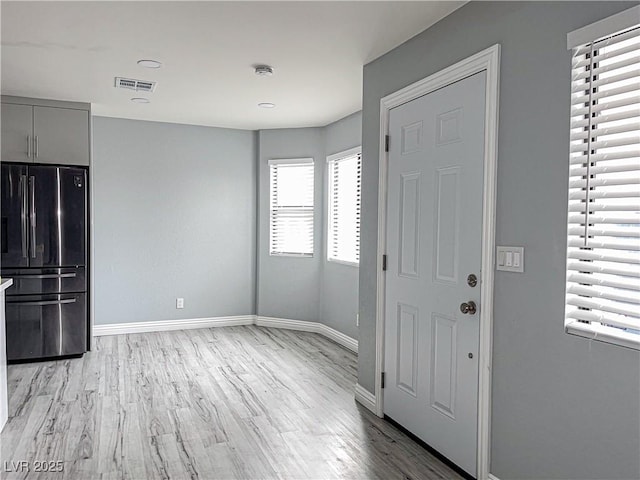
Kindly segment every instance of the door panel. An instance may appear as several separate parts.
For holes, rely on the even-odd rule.
[[[33,201],[33,221],[31,225],[32,238],[30,267],[85,266],[86,210],[87,206],[86,185],[86,173],[84,169],[65,167],[37,167],[29,167],[29,178],[33,185],[31,194]]]
[[[418,277],[419,264],[418,260],[419,252],[419,231],[420,209],[420,173],[402,174],[400,217],[401,219],[400,229],[399,256],[399,274],[403,276],[412,277]]]
[[[395,108],[390,111],[389,132],[392,140],[389,155],[387,203],[387,252],[389,265],[398,265],[385,273],[385,366],[384,413],[405,427],[470,474],[476,475],[479,325],[479,314],[462,314],[460,304],[471,300],[479,305],[480,287],[467,286],[466,279],[471,272],[480,277],[481,249],[485,98],[486,73],[482,72]]]
[[[417,396],[418,350],[417,334],[418,324],[418,310],[414,307],[408,305],[398,304],[398,319],[397,346],[397,387],[414,396]]]
[[[1,169],[1,191],[2,195],[1,204],[1,266],[6,267],[24,267],[28,265],[28,194],[27,170],[26,166],[2,164]]]
[[[89,112],[85,110],[79,110],[64,108],[35,106],[33,115],[34,129],[34,134],[37,138],[37,148],[34,152],[35,163],[43,163],[77,165],[85,166],[89,164]]]
[[[32,153],[33,153],[32,118],[33,107],[28,105],[2,104],[1,107],[2,123],[1,134],[1,158],[2,162],[33,162]]]
[[[448,318],[441,314],[433,314],[431,323],[432,329],[431,342],[431,368],[430,377],[431,383],[430,387],[432,407],[455,419],[457,350],[457,321],[453,318]]]
[[[436,209],[436,215],[434,228],[435,248],[435,279],[442,282],[457,284],[459,245],[459,224],[458,220],[459,214],[459,183],[460,167],[448,167],[436,169],[436,197],[435,201]]]
[[[32,359],[65,355],[75,355],[84,353],[86,349],[86,294],[63,294],[65,295],[25,296],[6,296],[7,357],[9,361]]]

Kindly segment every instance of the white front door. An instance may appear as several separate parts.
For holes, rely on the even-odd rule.
[[[470,474],[475,476],[477,459],[479,315],[481,260],[486,71],[481,72],[390,110],[389,122],[390,146],[388,167],[387,222],[387,268],[385,279],[385,366],[384,413]],[[462,303],[471,306],[471,301],[477,306],[463,313]],[[478,278],[475,286],[470,274]]]

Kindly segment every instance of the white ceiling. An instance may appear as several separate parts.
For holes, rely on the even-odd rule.
[[[361,109],[363,65],[396,47],[461,6],[464,2],[331,1],[323,2],[181,2],[8,2],[1,3],[1,28],[2,94],[90,102],[95,115],[247,129],[322,126]],[[157,81],[156,92],[147,95],[114,88],[115,76]],[[251,65],[261,63],[272,65],[276,73],[270,77],[257,77]],[[153,59],[163,62],[163,67],[154,71],[136,65],[138,59]],[[150,97],[151,104],[135,104],[129,99],[138,96]],[[259,102],[274,102],[277,108],[267,110],[256,107]]]

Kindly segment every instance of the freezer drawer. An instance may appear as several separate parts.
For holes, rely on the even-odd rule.
[[[87,291],[86,270],[83,266],[76,268],[52,268],[30,269],[1,269],[1,278],[12,278],[14,282],[12,286],[6,291],[6,295],[34,295],[60,293],[66,293],[83,292]]]
[[[82,354],[86,351],[86,337],[87,322],[86,293],[75,294],[24,296],[6,296],[6,303],[7,357],[8,361],[12,361]]]

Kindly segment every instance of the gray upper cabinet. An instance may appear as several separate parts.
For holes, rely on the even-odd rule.
[[[62,108],[35,106],[33,110],[33,125],[35,145],[34,152],[34,161],[38,163],[89,165],[89,111]]]
[[[46,100],[24,99],[17,97],[3,97],[2,110],[2,125],[1,160],[7,162],[17,162],[76,165],[87,166],[90,162],[90,110],[88,104],[68,104],[73,108],[67,108],[66,103]]]
[[[2,118],[1,139],[1,157],[2,161],[16,162],[32,162],[32,150],[33,146],[32,125],[32,107],[28,105],[8,104],[2,104],[1,113]]]

